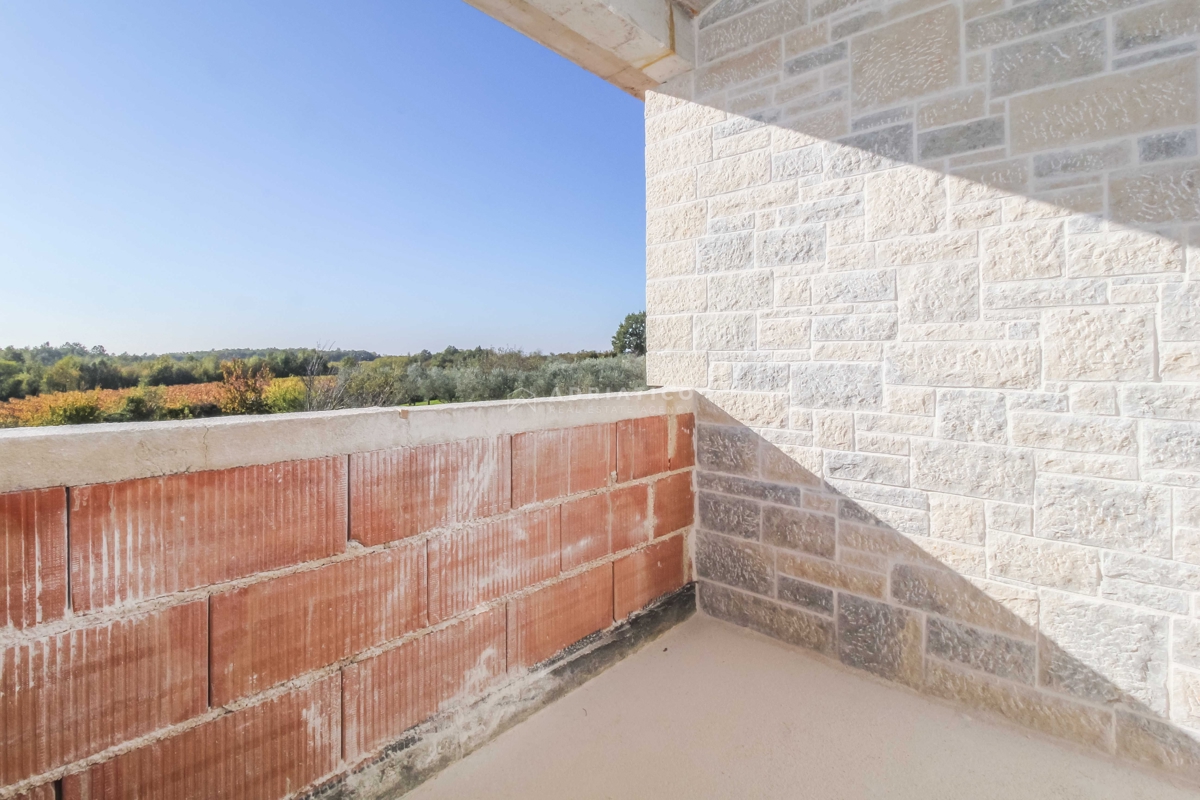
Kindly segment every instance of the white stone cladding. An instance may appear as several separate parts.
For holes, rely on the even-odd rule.
[[[697,389],[712,403],[700,414],[697,555],[703,608],[898,681],[1118,755],[1200,777],[1200,367],[1199,3],[1194,0],[858,0],[718,0],[696,18],[696,69],[646,94],[648,382]]]

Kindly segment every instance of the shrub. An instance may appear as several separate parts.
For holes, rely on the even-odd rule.
[[[305,385],[301,378],[297,377],[275,378],[262,394],[267,410],[271,413],[281,413],[301,411],[305,410],[307,397]]]
[[[136,421],[151,421],[164,418],[163,409],[163,391],[157,387],[142,387],[125,392],[120,407],[113,413],[106,415],[105,421],[115,422]]]
[[[219,404],[222,413],[236,415],[265,413],[269,410],[264,395],[272,380],[272,375],[269,367],[263,364],[253,368],[241,358],[221,363],[223,392]]]
[[[76,392],[59,393],[53,397],[53,402],[48,403],[43,414],[38,415],[32,424],[45,426],[98,423],[102,421],[105,415],[98,392]]]

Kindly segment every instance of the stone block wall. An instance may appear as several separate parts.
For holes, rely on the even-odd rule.
[[[650,384],[699,388],[704,396],[697,437],[698,530],[695,553],[702,610],[807,646],[891,680],[1108,752],[1200,778],[1200,325],[1200,160],[1197,153],[1200,5],[1193,0],[716,0],[696,20],[697,68],[646,96],[648,372]]]
[[[283,798],[319,791],[325,796],[366,797],[385,791],[401,770],[380,757],[425,736],[432,741],[422,757],[440,763],[482,743],[546,689],[547,661],[583,640],[592,641],[691,580],[686,539],[692,523],[692,400],[661,394],[456,407],[413,413],[398,410],[51,431],[0,432],[0,798]],[[378,436],[375,450],[337,435],[348,420]],[[80,482],[38,487],[58,464]],[[471,712],[480,699],[505,694],[516,698]]]

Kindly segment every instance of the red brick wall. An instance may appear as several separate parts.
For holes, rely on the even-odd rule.
[[[27,793],[30,798],[274,798],[294,795],[374,757],[407,730],[446,708],[471,700],[682,586],[688,579],[686,536],[692,524],[692,417],[681,414],[224,470],[0,494],[0,795]]]

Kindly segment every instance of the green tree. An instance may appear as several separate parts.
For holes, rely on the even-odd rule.
[[[617,330],[612,339],[613,352],[619,355],[627,353],[640,356],[645,355],[646,351],[646,336],[645,332],[646,318],[646,312],[641,312],[628,314]]]
[[[46,390],[58,392],[73,391],[78,391],[86,388],[82,371],[83,363],[78,356],[71,354],[60,359],[52,366],[46,370],[43,381],[43,386]]]
[[[0,359],[0,402],[11,398],[23,396],[23,364],[15,361]]]

